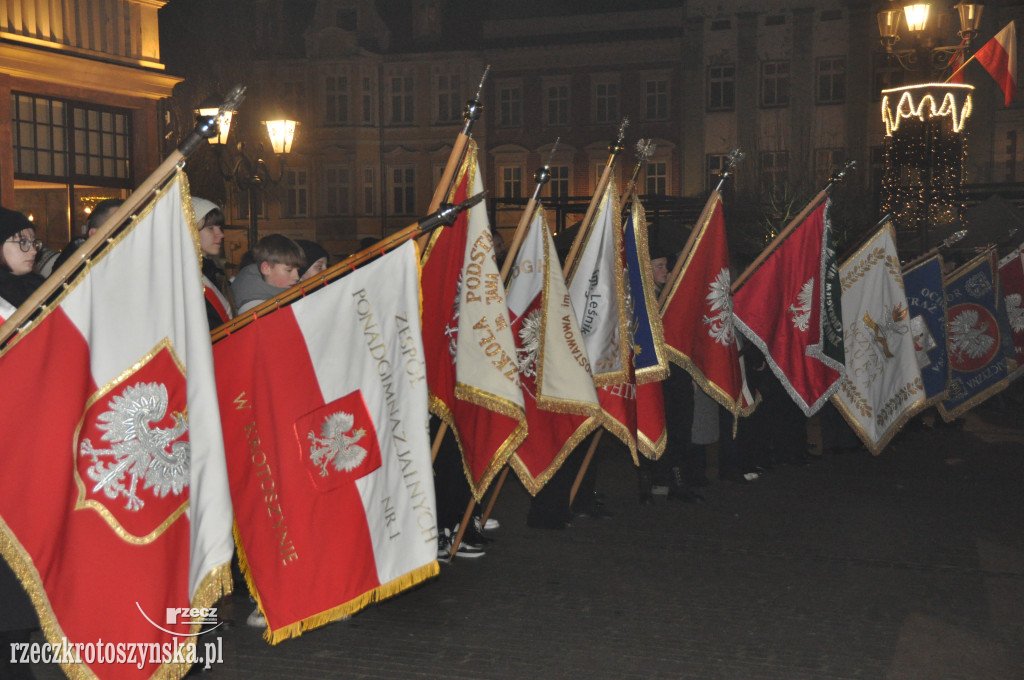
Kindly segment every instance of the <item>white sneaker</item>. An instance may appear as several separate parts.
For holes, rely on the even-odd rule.
[[[456,526],[455,530],[443,529],[439,536],[438,559],[449,559],[451,552],[451,547],[459,528]],[[478,558],[485,555],[485,550],[481,547],[469,544],[463,539],[455,553],[455,557],[472,558]]]
[[[265,617],[263,616],[258,607],[256,607],[247,618],[246,622],[248,626],[256,628],[267,628],[267,623]]]
[[[486,522],[481,523],[479,517],[474,516],[473,521],[475,527],[479,532],[496,530],[500,528],[500,522],[496,519],[492,518],[488,518]]]

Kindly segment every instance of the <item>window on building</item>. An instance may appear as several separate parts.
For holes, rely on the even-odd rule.
[[[362,173],[362,213],[368,215],[373,215],[376,211],[376,201],[375,172],[372,167],[364,167]]]
[[[324,184],[325,197],[324,206],[326,215],[345,215],[351,213],[350,190],[351,178],[349,168],[341,166],[330,166],[325,169]]]
[[[645,194],[652,195],[666,195],[668,191],[668,163],[663,161],[649,161],[646,165]]]
[[[706,168],[706,183],[705,187],[706,191],[710,191],[717,187],[721,179],[721,174],[726,168],[728,164],[728,154],[712,153],[714,154],[707,154]]]
[[[409,76],[392,76],[390,80],[390,123],[395,124],[410,124],[414,122],[414,93],[413,78]]]
[[[845,96],[845,57],[828,57],[817,59],[817,103],[825,104],[843,103]]]
[[[326,76],[324,82],[325,124],[330,125],[347,124],[349,119],[348,78],[343,76]]]
[[[906,73],[902,67],[894,60],[890,60],[889,55],[884,53],[873,54],[873,93],[875,101],[880,101],[882,90],[904,86]]]
[[[436,99],[436,109],[435,114],[437,122],[456,122],[462,120],[462,114],[463,104],[461,92],[461,79],[459,75],[453,74],[442,74],[435,77]]]
[[[1006,132],[1006,143],[1005,150],[1006,158],[1004,168],[1004,181],[1010,183],[1017,182],[1017,172],[1016,172],[1018,152],[1018,142],[1019,136],[1017,130],[1010,130]]]
[[[78,185],[91,184],[102,186],[130,188],[130,154],[132,133],[129,113],[124,110],[59,100],[20,93],[11,93],[13,165],[15,178],[68,182]]]
[[[669,81],[666,79],[652,79],[645,82],[646,119],[651,120],[664,120],[668,118],[669,114]]]
[[[286,169],[284,182],[286,193],[283,217],[295,218],[309,216],[309,195],[308,174],[306,169]]]
[[[305,118],[306,106],[306,91],[305,82],[298,80],[283,80],[280,85],[281,89],[281,100],[289,111],[294,111],[301,118]]]
[[[784,25],[786,22],[786,16],[782,14],[777,14],[775,15],[769,15],[765,17],[765,26],[773,26]]]
[[[765,107],[779,107],[788,106],[790,102],[790,61],[767,61],[762,63],[761,72],[761,105]]]
[[[769,151],[760,153],[760,161],[759,166],[762,188],[768,192],[775,192],[781,190],[785,185],[788,178],[788,153],[784,151]]]
[[[504,127],[520,127],[522,119],[522,95],[520,86],[516,85],[504,85],[499,88],[499,108],[498,125]]]
[[[368,76],[362,76],[361,109],[361,123],[364,125],[373,125],[376,120],[376,100],[374,83],[372,78]]]
[[[548,196],[552,198],[567,198],[570,194],[570,178],[568,165],[549,165],[550,175],[550,179],[548,183]]]
[[[594,86],[594,122],[599,123],[618,122],[619,116],[619,103],[618,82],[597,82]]]
[[[832,10],[822,10],[818,19],[822,22],[836,21],[842,19],[842,9],[834,9]]]
[[[502,192],[502,197],[507,198],[522,198],[522,185],[523,179],[521,166],[504,166],[499,168],[501,180]]]
[[[735,65],[730,65],[708,66],[707,77],[707,108],[711,111],[732,111],[735,107]]]
[[[569,121],[570,89],[567,82],[560,83],[550,83],[545,88],[545,102],[546,116],[545,120],[548,125],[567,125]]]
[[[835,172],[842,169],[845,164],[845,149],[841,148],[820,148],[815,150],[815,177],[822,181],[827,181],[830,176]]]
[[[415,189],[415,168],[411,166],[396,166],[391,168],[391,213],[399,215],[412,215],[416,212]]]
[[[236,189],[233,194],[234,198],[233,202],[235,210],[234,211],[235,218],[239,220],[248,220],[250,215],[249,204],[249,192],[245,190],[238,190]],[[257,218],[264,218],[266,214],[266,202],[264,196],[258,190],[254,190],[256,194],[255,198],[257,207],[256,214]]]
[[[731,19],[717,19],[711,21],[710,28],[711,31],[716,31],[727,30],[731,29]]]

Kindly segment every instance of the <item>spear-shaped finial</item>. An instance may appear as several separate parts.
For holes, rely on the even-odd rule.
[[[481,99],[483,88],[491,67],[488,63],[479,82],[477,91],[473,99],[466,102],[463,115],[465,122],[462,134],[469,136],[473,124],[480,116],[483,106]]]
[[[720,180],[715,190],[720,192],[727,178],[732,175],[737,164],[745,159],[746,155],[739,147],[733,147],[726,156],[726,163],[724,169],[719,173]]]
[[[537,200],[543,187],[551,179],[550,166],[553,160],[561,138],[557,137],[548,156],[547,162],[540,168],[536,171],[534,176],[536,184],[532,200]]]
[[[856,160],[848,160],[843,168],[843,169],[837,171],[830,176],[829,181],[830,184],[835,184],[844,181],[849,173],[856,167]]]
[[[656,143],[650,138],[646,139],[642,138],[637,141],[635,148],[635,152],[637,160],[627,186],[628,188],[627,193],[632,190],[643,166],[653,155],[656,149]]]
[[[629,126],[630,122],[629,116],[624,116],[619,127],[616,140],[609,146],[609,152],[614,155],[621,153],[624,149],[624,140],[626,128]]]

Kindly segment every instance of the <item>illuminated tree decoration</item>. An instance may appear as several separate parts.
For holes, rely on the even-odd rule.
[[[965,207],[963,188],[966,163],[966,121],[971,114],[973,86],[968,85],[932,83],[883,90],[882,117],[886,127],[882,206],[883,212],[893,214],[901,249],[908,254],[924,252],[934,244],[931,234],[958,220]]]

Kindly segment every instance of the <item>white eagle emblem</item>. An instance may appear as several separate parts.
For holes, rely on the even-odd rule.
[[[517,363],[519,373],[525,377],[535,377],[537,373],[537,360],[539,355],[541,340],[542,313],[540,309],[535,309],[526,316],[518,333],[520,342],[517,348]]]
[[[101,490],[109,498],[126,497],[126,510],[138,511],[146,504],[139,496],[139,482],[143,482],[143,489],[151,489],[155,497],[163,498],[170,492],[178,496],[190,483],[190,444],[186,441],[178,441],[188,430],[185,414],[173,412],[175,424],[168,428],[152,428],[148,424],[164,420],[168,407],[168,395],[166,386],[159,383],[142,383],[126,387],[122,394],[113,397],[108,404],[109,410],[99,415],[97,426],[104,431],[101,440],[113,443],[109,449],[96,449],[88,438],[80,444],[79,455],[91,457],[92,463],[87,470],[88,477],[96,482],[92,492]]]
[[[1005,303],[1010,325],[1014,333],[1019,333],[1024,332],[1024,307],[1022,307],[1022,296],[1018,292],[1005,296]]]
[[[461,271],[457,283],[455,297],[453,303],[453,314],[446,326],[444,333],[449,338],[449,351],[451,356],[452,364],[456,364],[459,329],[461,291],[463,280],[463,274]]]
[[[365,434],[365,430],[361,428],[353,431],[354,417],[351,413],[337,412],[326,417],[321,427],[321,435],[319,438],[312,429],[308,434],[308,439],[313,443],[310,449],[310,460],[320,468],[322,478],[329,475],[327,467],[330,463],[336,471],[350,471],[358,467],[366,458],[368,451],[357,444]]]
[[[815,279],[812,276],[801,288],[797,299],[797,303],[789,306],[788,310],[792,315],[792,321],[797,330],[804,332],[808,330],[810,321]]]
[[[730,293],[731,280],[729,271],[727,267],[723,267],[716,277],[708,285],[709,292],[706,297],[710,313],[702,318],[703,323],[709,326],[708,334],[714,341],[724,346],[728,346],[733,340],[733,305]]]
[[[988,323],[979,323],[979,315],[977,310],[968,309],[959,313],[949,324],[949,339],[952,354],[961,357],[965,355],[973,360],[983,357],[992,347],[996,339],[987,334]]]

